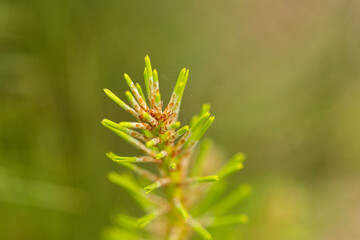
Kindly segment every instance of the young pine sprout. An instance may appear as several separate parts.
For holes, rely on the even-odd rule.
[[[108,173],[108,180],[126,189],[134,199],[144,210],[144,215],[137,218],[125,215],[118,215],[114,221],[115,226],[107,231],[105,235],[105,239],[150,239],[189,240],[196,236],[206,240],[213,239],[212,232],[221,227],[246,223],[249,219],[245,214],[233,212],[236,205],[251,193],[250,185],[244,184],[224,196],[224,182],[226,178],[243,168],[244,154],[238,153],[216,172],[209,175],[202,175],[204,167],[211,165],[209,153],[213,149],[211,140],[200,141],[215,119],[210,113],[210,104],[204,104],[199,114],[192,118],[189,125],[182,126],[178,119],[182,98],[189,75],[189,70],[185,68],[181,70],[169,102],[165,107],[160,94],[158,72],[152,68],[149,57],[146,55],[144,75],[145,86],[144,91],[139,83],[134,83],[128,74],[124,74],[125,80],[130,89],[125,94],[128,100],[128,105],[108,89],[104,89],[106,95],[122,108],[134,117],[134,121],[117,122],[106,119],[102,120],[102,124],[142,153],[137,156],[123,156],[110,152],[106,154],[108,158],[129,170],[139,177],[135,178],[132,174],[121,174],[114,172]],[[153,164],[157,170],[155,173],[141,166],[143,164]]]

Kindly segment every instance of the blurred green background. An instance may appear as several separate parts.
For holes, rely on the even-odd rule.
[[[105,86],[123,97],[126,85],[122,75],[125,71],[135,80],[142,83],[143,57],[149,53],[153,64],[159,71],[162,95],[168,98],[182,66],[190,68],[190,77],[182,106],[182,118],[185,122],[200,109],[203,102],[211,103],[216,120],[207,136],[212,138],[223,155],[229,157],[240,150],[247,155],[246,168],[232,180],[234,186],[244,181],[251,183],[254,189],[253,196],[238,207],[250,217],[249,225],[235,226],[245,240],[360,240],[360,64],[360,0],[284,1],[247,0],[213,1],[194,0],[188,1],[58,0],[5,0],[0,2],[0,240],[65,239],[100,239],[103,229],[111,224],[111,216],[119,212],[138,213],[139,209],[130,197],[121,189],[107,181],[106,172],[120,168],[105,157],[105,152],[111,150],[128,155],[137,153],[123,141],[101,126],[100,121],[105,117],[116,120],[131,119],[128,115],[109,100],[102,91]]]

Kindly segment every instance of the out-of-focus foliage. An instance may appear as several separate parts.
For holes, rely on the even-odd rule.
[[[50,1],[30,0],[5,0],[0,2],[0,239],[28,240],[37,239],[99,239],[111,216],[120,213],[141,213],[130,197],[107,181],[105,176],[114,166],[102,153],[111,149],[132,156],[135,151],[97,124],[105,114],[110,118],[127,119],[127,115],[109,105],[101,89],[106,86],[114,90],[121,84],[120,93],[127,88],[121,79],[125,70],[137,81],[142,78],[142,63],[137,60],[149,53],[157,64],[163,92],[170,93],[182,65],[190,68],[192,73],[182,105],[183,121],[198,111],[203,102],[211,102],[217,119],[208,133],[224,155],[239,151],[245,152],[248,157],[246,167],[239,178],[233,177],[234,186],[245,179],[255,188],[252,196],[238,207],[249,215],[251,222],[236,229],[240,234],[229,236],[221,235],[222,239],[267,239],[281,240],[314,239],[319,240],[360,239],[360,204],[359,180],[360,112],[360,28],[360,2],[355,0],[285,1],[246,0],[242,1],[193,1],[54,0]]]

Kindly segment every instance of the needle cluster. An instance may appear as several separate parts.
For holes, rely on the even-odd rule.
[[[200,186],[204,183],[211,183],[223,180],[230,175],[242,169],[245,156],[239,152],[215,174],[206,176],[201,175],[203,166],[210,163],[206,162],[207,155],[211,148],[212,144],[208,139],[199,143],[203,136],[216,118],[210,114],[210,104],[204,104],[199,114],[192,118],[189,125],[182,126],[178,120],[181,103],[184,91],[189,75],[189,70],[185,68],[181,70],[169,102],[165,108],[160,94],[158,73],[156,69],[152,69],[149,57],[146,55],[144,72],[145,92],[138,82],[136,85],[128,75],[124,74],[125,81],[131,90],[125,92],[129,105],[123,101],[108,89],[104,89],[106,95],[122,108],[135,118],[135,122],[116,122],[106,119],[102,120],[103,125],[142,152],[140,156],[121,156],[111,152],[106,153],[107,157],[138,175],[149,183],[141,188],[138,180],[130,175],[113,172],[109,173],[108,177],[110,181],[126,189],[143,208],[146,214],[138,219],[125,215],[121,215],[116,218],[116,222],[124,229],[137,230],[143,230],[145,235],[126,235],[127,239],[156,239],[182,240],[190,239],[194,232],[204,239],[213,239],[206,227],[216,227],[247,222],[247,215],[241,214],[223,215],[251,192],[247,184],[242,185],[218,202],[221,187],[208,185],[204,188]],[[139,166],[143,163],[155,164],[157,174]],[[156,191],[160,187],[164,191]],[[121,231],[116,234],[122,235]]]

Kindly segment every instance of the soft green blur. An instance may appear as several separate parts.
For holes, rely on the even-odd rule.
[[[238,228],[239,235],[215,237],[215,239],[277,240],[345,240],[360,239],[360,30],[360,1],[353,0],[287,1],[246,0],[217,1],[193,0],[177,1],[71,0],[6,0],[0,2],[0,240],[75,239],[100,239],[103,229],[111,225],[111,218],[120,212],[141,216],[140,210],[128,194],[106,180],[106,172],[122,169],[104,157],[109,149],[130,156],[137,151],[100,125],[103,116],[115,120],[131,120],[130,116],[107,98],[101,89],[108,87],[124,98],[126,84],[122,76],[125,71],[135,80],[142,82],[144,55],[149,54],[153,64],[159,71],[161,94],[168,99],[181,68],[186,66],[191,71],[181,110],[183,122],[189,121],[192,114],[199,112],[203,102],[211,103],[216,120],[206,136],[212,138],[221,154],[229,157],[239,151],[246,153],[245,169],[231,179],[235,186],[244,181],[251,183],[254,189],[253,195],[239,206],[239,212],[248,214],[251,222]]]

